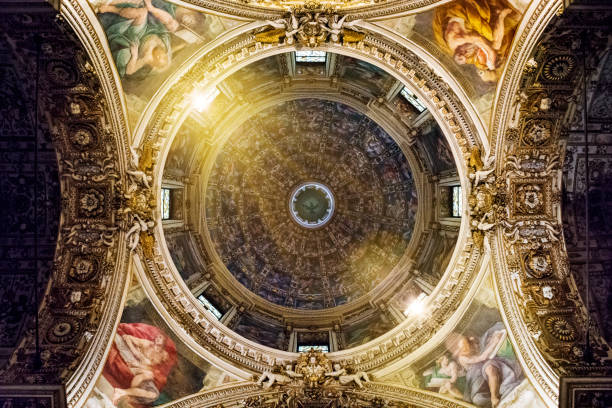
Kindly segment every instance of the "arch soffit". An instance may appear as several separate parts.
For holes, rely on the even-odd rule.
[[[129,130],[123,92],[114,64],[109,62],[110,51],[97,21],[88,6],[83,8],[77,0],[65,0],[60,3],[60,15],[72,29],[86,52],[93,66],[86,64],[85,68],[95,72],[100,84],[104,100],[103,119],[104,129],[99,129],[112,140],[115,149],[112,158],[117,179],[122,181],[125,177],[126,161],[125,154],[129,146]],[[106,356],[111,345],[110,339],[115,331],[122,311],[127,292],[131,267],[125,245],[125,232],[119,228],[113,241],[116,253],[114,268],[107,282],[108,293],[112,296],[106,296],[101,299],[96,311],[99,324],[93,336],[88,340],[79,363],[76,367],[70,369],[66,384],[66,396],[69,406],[78,406],[87,397],[103,367]],[[61,227],[65,227],[63,216],[60,222]],[[76,199],[71,194],[62,192],[66,196]]]
[[[516,99],[525,78],[532,74],[527,64],[552,19],[563,11],[563,2],[558,0],[545,0],[531,4],[517,32],[504,73],[497,88],[490,130],[492,150],[496,157],[496,176],[504,187],[499,192],[506,195],[505,211],[509,216],[509,222],[499,222],[492,236],[492,262],[495,291],[500,310],[517,355],[523,366],[529,368],[524,372],[548,406],[556,406],[558,402],[559,372],[549,364],[555,359],[545,350],[554,351],[542,341],[549,331],[544,323],[535,319],[526,308],[524,273],[524,267],[516,260],[529,247],[529,251],[539,251],[553,246],[563,258],[566,254],[562,234],[561,203],[553,201],[547,210],[530,217],[518,214],[512,208],[519,199],[511,186],[539,183],[553,195],[559,192],[562,168],[559,162],[553,163],[557,147],[544,148],[541,157],[553,164],[548,171],[523,171],[512,164],[521,155],[532,155],[538,152],[537,148],[517,149],[517,140],[522,139],[528,129],[524,126],[530,118],[537,118],[539,114],[528,114]],[[553,264],[554,274],[567,284],[569,291],[577,296],[573,279],[566,271],[566,266],[562,260]],[[545,238],[541,239],[529,234],[527,229],[545,225],[550,228]],[[524,242],[512,238],[512,229],[527,234]],[[579,315],[584,311],[579,299],[572,312]],[[551,139],[557,139],[561,128],[555,125]],[[560,342],[555,348],[568,347],[568,343]],[[545,312],[555,317],[555,310]],[[580,328],[573,325],[573,329],[580,332]]]

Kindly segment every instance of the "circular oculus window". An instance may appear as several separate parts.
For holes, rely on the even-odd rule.
[[[294,221],[304,228],[318,228],[323,226],[329,222],[334,212],[334,197],[330,189],[326,186],[317,182],[307,182],[299,185],[292,193],[289,202],[289,211]]]

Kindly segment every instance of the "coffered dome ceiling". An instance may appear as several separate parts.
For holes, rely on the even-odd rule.
[[[8,361],[10,376],[40,383],[64,379],[71,407],[109,408],[117,406],[279,406],[293,398],[301,407],[321,406],[320,395],[331,398],[330,406],[391,406],[396,401],[413,406],[557,406],[559,375],[585,373],[579,362],[590,350],[581,343],[591,332],[580,297],[593,291],[593,350],[601,363],[612,331],[606,323],[606,245],[601,245],[595,286],[582,280],[582,254],[585,240],[584,220],[606,218],[599,207],[585,214],[575,198],[605,182],[606,161],[589,159],[590,149],[582,149],[581,117],[595,140],[608,140],[610,119],[604,110],[608,81],[609,45],[603,14],[578,9],[556,19],[562,1],[495,0],[331,0],[309,1],[279,0],[59,0],[59,12],[83,45],[54,40],[63,34],[33,36],[28,17],[10,20],[23,27],[2,46],[40,86],[41,131],[57,153],[62,206],[52,277],[41,302],[36,340],[25,338]],[[594,107],[581,116],[577,89],[589,65],[599,84],[586,92]],[[574,47],[583,46],[583,21],[601,26],[592,32],[590,57],[579,62]],[[21,37],[29,37],[26,53],[14,51]],[[136,344],[144,350],[130,356],[124,345]],[[559,26],[536,40],[553,18]],[[584,177],[582,162],[591,163],[596,171]],[[299,354],[311,346],[328,354]],[[591,228],[604,239],[609,230]],[[605,372],[590,363],[588,373]],[[597,156],[609,153],[598,145]]]
[[[449,216],[449,190],[436,186],[435,177],[458,185],[457,171],[447,142],[431,115],[399,93],[403,86],[388,73],[362,60],[325,52],[325,62],[297,62],[295,52],[262,59],[236,72],[218,87],[223,90],[203,112],[193,112],[181,128],[169,152],[164,173],[170,187],[173,179],[188,176],[195,187],[188,189],[190,208],[185,211],[188,224],[196,227],[185,230],[167,222],[164,233],[174,264],[195,295],[211,303],[223,316],[236,307],[244,310],[223,322],[247,338],[272,347],[289,350],[292,330],[300,338],[310,331],[315,343],[329,343],[329,332],[334,333],[335,349],[348,348],[371,340],[404,320],[403,310],[420,295],[429,294],[441,278],[457,240],[458,220],[436,227],[435,220]],[[245,109],[244,102],[250,100],[257,109]],[[364,103],[380,95],[375,105]],[[430,201],[428,206],[418,206],[420,200]]]
[[[219,153],[208,180],[206,203],[206,222],[215,247],[224,263],[235,278],[251,291],[275,304],[302,309],[322,309],[347,303],[372,290],[400,260],[412,235],[417,211],[416,189],[409,165],[401,150],[391,137],[370,119],[343,104],[311,99],[303,99],[278,105],[250,118],[231,135]],[[316,193],[315,189],[295,191],[310,180],[326,186],[330,193]],[[329,222],[325,222],[328,211],[331,215]]]

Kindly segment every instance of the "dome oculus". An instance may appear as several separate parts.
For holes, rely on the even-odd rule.
[[[332,193],[329,188],[322,184],[317,182],[309,182],[299,185],[293,192],[289,201],[289,210],[294,221],[306,228],[316,228],[321,227],[328,223],[332,216],[334,211],[334,198]]]

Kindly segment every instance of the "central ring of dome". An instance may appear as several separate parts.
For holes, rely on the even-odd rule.
[[[334,212],[334,198],[330,189],[326,186],[317,182],[307,182],[298,186],[293,192],[289,201],[289,210],[294,221],[306,228],[316,228],[321,227],[328,223]]]

